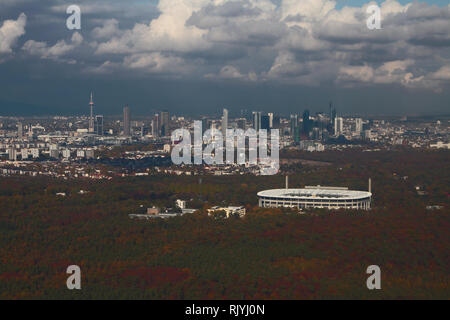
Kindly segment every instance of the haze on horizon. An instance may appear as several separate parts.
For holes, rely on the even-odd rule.
[[[307,108],[314,112],[327,110],[331,100],[340,113],[362,114],[448,114],[450,102],[450,8],[448,1],[434,0],[417,2],[388,0],[378,2],[381,7],[382,30],[369,30],[366,26],[366,6],[376,3],[357,0],[142,0],[124,1],[114,0],[81,0],[71,3],[61,0],[0,0],[0,115],[87,114],[90,91],[94,92],[96,112],[107,115],[120,114],[125,103],[131,106],[133,114],[148,115],[155,110],[167,109],[172,113],[183,115],[216,114],[224,107],[235,113],[242,109],[278,112],[283,114],[298,113]],[[82,14],[80,30],[67,30],[66,25],[66,8],[72,4],[80,5]]]

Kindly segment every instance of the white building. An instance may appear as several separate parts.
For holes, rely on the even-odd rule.
[[[85,151],[83,150],[77,150],[77,157],[80,158],[84,158],[85,156]]]
[[[226,137],[226,131],[228,127],[228,110],[224,108],[223,111],[222,121],[221,125],[222,129],[222,137]]]
[[[8,150],[8,154],[9,160],[14,161],[18,160],[17,159],[17,153],[15,148],[11,148],[9,149]]]
[[[186,209],[187,201],[182,200],[178,199],[176,201],[176,205],[181,209]]]
[[[40,154],[40,152],[38,148],[32,148],[34,149],[30,149],[30,151],[32,158],[37,159],[35,158],[39,158]]]
[[[22,149],[21,150],[21,154],[22,160],[24,160],[28,159],[29,152],[28,149],[24,148]]]
[[[363,127],[363,122],[361,118],[356,118],[355,121],[355,132],[359,134],[361,134]]]
[[[62,154],[63,158],[68,159],[71,157],[71,151],[68,149],[66,149],[62,151]]]
[[[163,147],[163,152],[168,153],[170,153],[171,149],[171,145],[169,144],[165,144]]]
[[[336,136],[340,135],[343,131],[343,118],[341,117],[337,117],[335,118],[334,129],[334,135]]]
[[[336,187],[306,186],[305,188],[299,189],[275,189],[262,191],[257,194],[259,198],[259,206],[264,208],[279,207],[286,207],[302,209],[305,208],[317,208],[338,209],[342,208],[349,209],[358,209],[369,210],[371,207],[371,201],[372,193],[364,191],[356,191],[348,190],[348,188]]]

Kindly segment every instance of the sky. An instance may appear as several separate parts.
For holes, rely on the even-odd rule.
[[[450,6],[448,0],[433,0],[414,2],[403,0],[369,1],[353,0],[103,0],[0,0],[0,115],[80,115],[88,113],[89,94],[93,91],[97,114],[118,115],[126,103],[135,115],[149,115],[158,110],[166,109],[177,115],[221,114],[221,108],[228,108],[233,116],[243,109],[275,112],[286,115],[308,109],[312,112],[327,111],[331,100],[340,114],[391,115],[450,114]],[[66,25],[68,7],[73,4],[81,7],[81,30],[69,30]],[[375,3],[381,7],[381,29],[370,30],[367,26],[367,8]]]

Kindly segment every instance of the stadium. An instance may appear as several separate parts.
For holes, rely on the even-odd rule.
[[[348,190],[348,188],[340,187],[310,186],[298,189],[274,189],[258,192],[259,206],[265,208],[269,208],[286,207],[302,209],[313,208],[342,209],[349,209],[370,210],[372,193],[370,191],[370,182],[369,185],[369,192],[365,191],[358,191]]]

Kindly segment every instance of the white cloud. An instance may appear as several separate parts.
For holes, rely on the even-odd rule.
[[[107,60],[99,66],[83,68],[85,73],[98,74],[96,75],[110,74],[121,69],[121,68],[120,64],[112,62],[108,60]]]
[[[449,81],[450,79],[450,65],[447,65],[443,66],[438,70],[430,75],[430,78],[436,80],[445,80]]]
[[[345,82],[367,82],[365,83],[372,81],[374,76],[374,72],[373,68],[367,65],[363,65],[365,66],[344,66],[340,68],[339,73],[338,81]]]
[[[139,23],[119,37],[115,37],[109,41],[99,44],[96,54],[115,53],[133,53],[157,51],[166,51],[187,52],[195,50],[203,50],[208,49],[209,45],[203,38],[205,31],[193,26],[186,26],[186,22],[191,16],[194,11],[199,9],[210,2],[207,0],[160,0],[158,7],[162,14],[157,18],[153,20],[148,24]]]
[[[190,69],[184,62],[182,58],[171,56],[167,56],[157,52],[156,53],[144,54],[137,54],[129,56],[124,59],[123,66],[131,69],[135,69],[150,73],[157,73],[176,74],[185,73],[189,71]]]
[[[119,28],[119,22],[115,19],[110,19],[103,21],[103,26],[94,28],[92,32],[92,36],[96,39],[105,39],[120,35],[121,33],[120,29]]]
[[[336,5],[336,1],[320,0],[305,0],[301,1],[295,0],[283,0],[281,3],[281,13],[282,19],[287,19],[291,18],[290,23],[293,24],[306,26],[305,25],[307,22],[316,21],[323,18],[334,9]],[[294,23],[294,18],[298,18],[300,21]]]
[[[450,42],[450,6],[444,7],[432,6],[425,3],[410,3],[403,5],[395,0],[386,0],[381,4],[382,30],[369,30],[366,25],[367,14],[366,9],[374,0],[361,6],[345,6],[338,9],[334,0],[279,0],[279,5],[270,0],[160,0],[157,6],[158,16],[153,4],[142,4],[142,12],[151,12],[145,20],[140,17],[137,23],[131,22],[129,13],[116,14],[114,19],[96,16],[92,21],[97,25],[84,33],[86,42],[78,32],[68,41],[61,40],[52,45],[48,42],[27,41],[23,47],[26,52],[43,58],[69,62],[68,57],[78,47],[87,71],[97,73],[132,71],[162,75],[218,79],[284,82],[316,86],[326,83],[349,86],[395,84],[408,87],[439,88],[450,82],[448,65]],[[82,12],[91,15],[99,14],[108,2],[101,0],[96,6],[82,0]],[[0,42],[0,53],[3,44],[7,52],[18,37],[11,34],[10,42]],[[119,12],[123,5],[115,2],[107,12]],[[55,6],[51,9],[60,13],[63,6]]]
[[[78,46],[83,42],[83,37],[76,31],[72,36],[71,40],[68,44],[65,40],[60,40],[52,46],[48,46],[46,42],[42,42],[31,40],[29,40],[24,44],[22,49],[30,54],[39,56],[44,59],[53,59],[58,60],[58,58],[65,55],[70,52]],[[71,61],[73,64],[73,58],[67,61]]]
[[[137,23],[129,30],[119,30],[117,20],[108,20],[91,33],[96,40],[105,40],[91,43],[98,56],[115,54],[124,58],[121,64],[124,68],[136,70],[141,68],[149,72],[164,72],[192,70],[195,74],[218,79],[244,79],[256,81],[288,81],[310,85],[318,85],[324,81],[355,85],[362,83],[375,85],[396,83],[405,86],[422,84],[429,87],[427,69],[419,67],[424,64],[436,70],[441,67],[436,60],[429,62],[431,51],[434,56],[443,54],[449,34],[450,25],[448,8],[439,8],[417,3],[404,5],[394,0],[386,0],[381,6],[383,30],[369,30],[366,25],[366,8],[376,2],[371,2],[359,7],[336,8],[336,2],[331,0],[281,0],[279,7],[268,0],[161,0],[158,5],[160,15],[147,24]]]
[[[257,81],[258,77],[256,73],[254,72],[250,72],[247,74],[242,74],[237,67],[231,66],[232,65],[229,65],[222,67],[219,73],[217,74],[209,74],[205,75],[206,78],[217,79],[239,80],[250,81]]]
[[[273,64],[267,74],[267,78],[272,79],[286,78],[293,77],[297,77],[309,72],[308,71],[306,65],[301,63],[297,62],[295,56],[291,52],[285,51],[287,52],[281,52],[276,58]]]
[[[12,53],[12,48],[15,44],[19,38],[25,34],[25,27],[27,22],[27,18],[25,14],[21,13],[17,20],[5,20],[0,28],[0,54],[7,54]]]
[[[439,90],[439,84],[428,77],[430,76],[420,75],[414,75],[414,73],[409,70],[415,63],[412,59],[400,60],[386,62],[377,68],[366,65],[362,66],[344,66],[340,68],[337,81],[346,86],[354,86],[360,83],[369,84],[394,84],[401,85],[408,88],[416,88],[421,87],[435,90]]]

